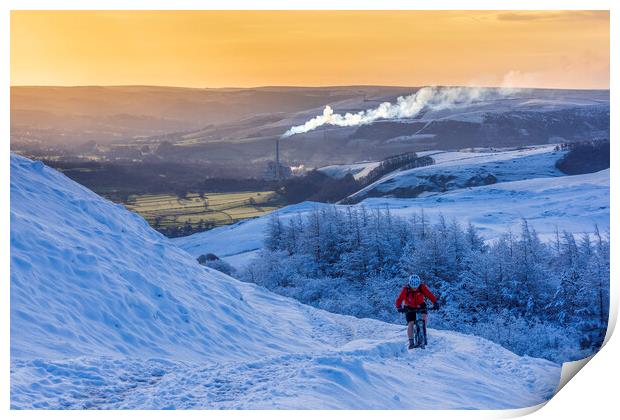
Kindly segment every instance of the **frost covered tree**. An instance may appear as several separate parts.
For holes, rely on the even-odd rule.
[[[432,222],[422,211],[407,218],[394,216],[389,208],[369,210],[363,206],[348,206],[343,209],[335,206],[317,207],[310,212],[290,217],[286,222],[274,214],[266,227],[265,248],[240,275],[241,279],[262,285],[276,292],[329,311],[363,317],[372,317],[392,322],[400,322],[400,315],[393,310],[394,299],[408,276],[416,272],[440,298],[441,311],[431,314],[432,326],[476,334],[495,341],[517,352],[562,361],[585,357],[601,345],[606,329],[609,310],[609,238],[596,229],[593,235],[576,236],[558,229],[550,242],[542,242],[536,231],[523,219],[519,233],[508,232],[496,240],[485,242],[472,224],[463,227],[456,221],[439,217]]]
[[[283,226],[278,214],[274,213],[269,217],[268,224],[268,230],[265,243],[266,248],[272,251],[280,248],[283,237]]]

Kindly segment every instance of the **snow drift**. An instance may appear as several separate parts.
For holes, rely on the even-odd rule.
[[[430,330],[429,347],[423,352],[406,352],[403,326],[326,313],[197,265],[193,257],[150,228],[139,216],[103,199],[42,164],[12,154],[11,161],[11,408],[436,408],[514,408],[535,405],[551,397],[559,380],[560,366],[544,360],[518,356],[484,339],[445,331]],[[415,388],[417,399],[409,398]]]

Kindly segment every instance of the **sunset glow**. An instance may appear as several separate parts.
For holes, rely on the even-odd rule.
[[[328,11],[15,11],[11,13],[11,84],[16,85],[162,85],[197,87],[288,85],[316,86],[325,85],[468,85],[571,88],[609,88],[609,13],[586,11],[529,11],[517,12],[495,11],[370,11],[364,12]]]

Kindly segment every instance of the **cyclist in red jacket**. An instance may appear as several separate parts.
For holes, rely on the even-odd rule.
[[[409,341],[409,349],[416,347],[413,337],[413,331],[416,321],[418,312],[422,315],[423,326],[424,343],[418,343],[423,349],[426,344],[426,324],[427,310],[425,298],[429,299],[433,304],[434,309],[438,308],[437,298],[421,280],[418,275],[414,274],[409,277],[408,283],[404,286],[395,302],[397,308],[399,312],[404,312],[406,317],[407,325],[407,333]],[[400,306],[404,303],[404,307]]]

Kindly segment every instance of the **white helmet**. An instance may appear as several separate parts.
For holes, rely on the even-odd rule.
[[[408,281],[408,285],[412,288],[416,289],[416,288],[420,287],[421,283],[421,279],[420,278],[417,274],[413,274],[409,277]]]

